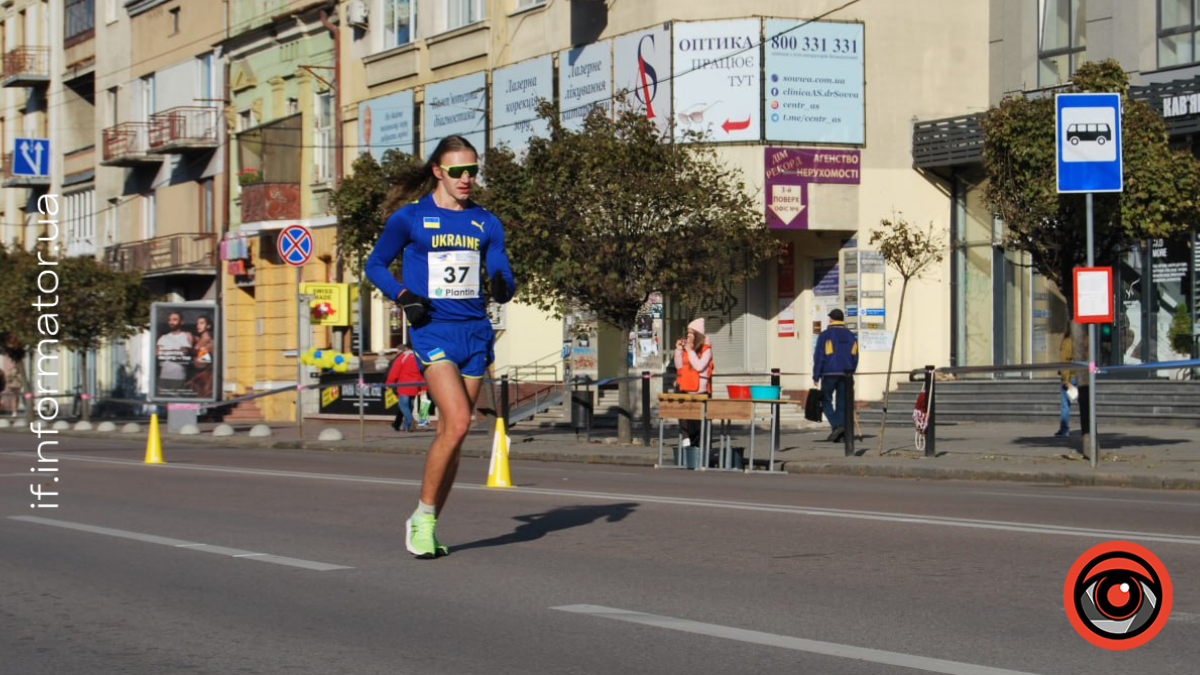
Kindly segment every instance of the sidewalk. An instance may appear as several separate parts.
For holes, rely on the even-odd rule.
[[[845,457],[843,444],[825,442],[829,427],[784,428],[774,467],[786,473],[972,480],[998,480],[1063,484],[1200,490],[1200,439],[1194,429],[1146,426],[1100,427],[1100,460],[1095,470],[1080,453],[1083,438],[1076,433],[1067,438],[1055,438],[1052,429],[1037,429],[1016,423],[965,423],[938,425],[935,457],[927,458],[915,449],[911,420],[889,423],[882,456],[878,450],[877,428],[864,428],[865,440],[856,444],[857,457]],[[357,420],[309,420],[304,421],[304,439],[300,441],[295,423],[270,423],[272,437],[249,438],[250,424],[235,425],[235,436],[215,438],[210,433],[215,424],[201,424],[202,435],[186,436],[166,433],[166,425],[160,423],[163,443],[179,442],[254,447],[423,454],[432,438],[432,428],[408,433],[394,432],[386,421],[366,421],[361,434]],[[534,428],[517,425],[509,431],[511,460],[557,461],[652,466],[658,461],[657,426],[652,430],[651,447],[643,447],[638,429],[633,444],[620,444],[615,429],[593,429],[589,439],[567,427]],[[478,422],[464,444],[464,456],[488,457],[491,451],[493,422]],[[91,431],[63,431],[63,437],[109,437],[145,441],[148,425],[142,424],[140,435]],[[769,436],[765,427],[758,427],[755,454],[757,468],[764,468],[769,451]],[[677,428],[667,423],[665,461],[670,464]],[[318,441],[322,429],[336,427],[344,438],[340,441]],[[748,427],[735,427],[733,446],[748,446]],[[0,432],[28,433],[24,427],[13,427]]]

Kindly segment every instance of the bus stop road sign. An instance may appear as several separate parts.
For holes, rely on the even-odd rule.
[[[1123,175],[1121,121],[1121,99],[1118,93],[1080,93],[1076,94],[1059,94],[1055,96],[1056,119],[1057,192],[1062,193],[1099,192],[1120,192],[1123,187]]]

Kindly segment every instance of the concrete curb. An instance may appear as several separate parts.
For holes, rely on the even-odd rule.
[[[1200,472],[1193,475],[1142,471],[1118,472],[1099,470],[1094,473],[1080,464],[1079,471],[1069,471],[1052,468],[1027,469],[1015,467],[1004,469],[993,467],[937,466],[938,459],[926,460],[922,458],[910,463],[849,463],[856,460],[779,460],[780,470],[788,474],[904,478],[908,479],[1023,482],[1061,485],[1181,490],[1200,490]],[[400,439],[376,437],[377,444],[358,445],[357,438],[335,442],[314,440],[303,441],[239,436],[214,438],[210,435],[186,436],[163,434],[164,440],[173,443],[199,445],[220,444],[246,448],[296,450],[342,453],[382,453],[416,456],[425,454],[431,435]],[[510,447],[510,460],[648,467],[657,464],[657,454],[640,445],[627,446],[642,449],[640,454],[609,443],[593,443],[599,447],[595,451],[584,444],[572,444],[580,449],[573,452],[549,449],[525,449],[519,436]],[[485,434],[470,435],[461,453],[465,457],[487,459],[491,453],[491,441]],[[62,430],[59,437],[130,439],[128,435],[112,432]],[[0,434],[29,433],[23,428],[0,429]]]

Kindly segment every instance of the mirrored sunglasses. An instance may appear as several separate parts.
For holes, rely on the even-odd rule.
[[[455,179],[461,178],[465,171],[472,178],[477,176],[479,172],[479,163],[471,163],[469,164],[463,164],[448,166],[439,165],[440,168],[447,173],[450,178]]]

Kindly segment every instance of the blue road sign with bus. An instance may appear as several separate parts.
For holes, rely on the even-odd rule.
[[[1121,96],[1116,93],[1075,93],[1056,95],[1056,125],[1057,189],[1058,193],[1119,192],[1123,190],[1123,173],[1121,127]]]
[[[50,143],[48,139],[36,138],[15,138],[12,165],[11,171],[14,176],[49,177],[50,149]]]

